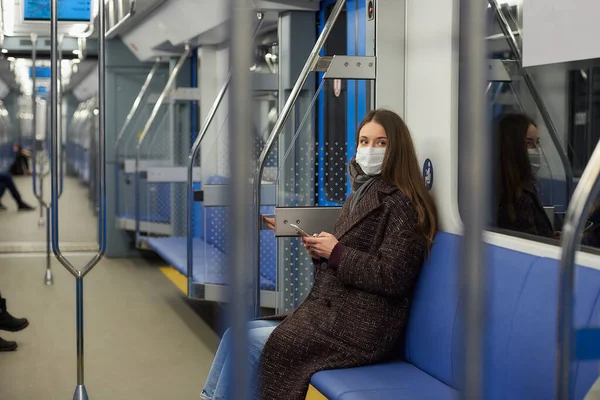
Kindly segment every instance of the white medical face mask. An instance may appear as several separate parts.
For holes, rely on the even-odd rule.
[[[541,152],[539,146],[538,148],[532,149],[528,149],[528,155],[532,171],[533,174],[536,175],[540,168],[541,164]]]
[[[372,176],[381,174],[383,162],[386,150],[385,148],[365,147],[358,147],[356,155],[356,162],[360,167],[366,174]]]

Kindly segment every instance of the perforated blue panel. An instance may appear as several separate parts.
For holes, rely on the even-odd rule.
[[[209,245],[200,239],[194,239],[193,244],[194,248],[193,269],[193,281],[200,284],[226,284],[227,280],[225,259],[225,255],[213,246]],[[147,238],[146,243],[167,262],[181,273],[187,276],[187,256],[186,249],[187,239],[183,237],[167,237],[163,238]],[[274,290],[275,286],[275,282],[261,276],[261,289],[266,290]]]
[[[228,246],[228,233],[227,229],[230,225],[230,219],[228,207],[204,207],[206,228],[205,235],[206,242],[216,248],[221,252],[226,253]],[[276,263],[277,241],[272,231],[261,231],[260,236],[260,273],[266,279],[272,282],[276,281],[277,270]],[[224,185],[229,183],[229,178],[220,176],[212,176],[207,180],[208,184],[217,185]],[[274,214],[274,207],[268,206],[262,206],[259,211],[263,214]]]

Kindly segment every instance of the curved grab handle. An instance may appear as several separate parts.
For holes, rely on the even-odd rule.
[[[147,122],[146,123],[142,132],[138,139],[136,147],[135,174],[135,215],[136,219],[135,223],[136,237],[136,244],[139,244],[140,234],[140,220],[141,216],[140,203],[140,183],[139,168],[141,147],[165,99],[171,90],[180,71],[184,63],[188,57],[191,51],[190,45],[186,43],[184,52],[181,56],[178,62],[171,73],[168,80],[155,105]]]
[[[99,86],[98,90],[99,106],[98,152],[99,164],[99,214],[98,218],[99,226],[99,248],[95,256],[80,270],[74,267],[72,263],[64,257],[60,248],[59,225],[59,209],[58,205],[59,191],[59,150],[60,142],[58,133],[58,75],[60,66],[58,64],[58,43],[57,0],[51,0],[51,68],[50,91],[50,116],[51,156],[51,211],[52,249],[59,262],[73,275],[77,278],[82,278],[103,258],[106,247],[106,192],[105,183],[106,179],[105,160],[105,40],[105,23],[104,2],[99,1],[99,28],[98,73]]]
[[[197,156],[201,143],[207,132],[226,93],[231,81],[232,73],[230,70],[223,85],[210,109],[196,138],[191,148],[187,162],[187,254],[188,297],[192,294],[193,258],[193,229],[192,225],[194,200],[193,199],[193,172],[194,162]],[[259,12],[256,17],[259,21],[255,30],[253,38],[256,39],[264,20],[264,13]]]
[[[255,213],[257,218],[256,227],[260,230],[260,215],[261,193],[260,189],[265,162],[275,143],[275,141],[282,132],[285,124],[289,117],[295,103],[310,73],[314,68],[319,58],[319,54],[326,41],[346,2],[345,0],[337,0],[324,26],[322,31],[313,48],[285,104],[282,109],[261,153],[257,163],[254,179],[254,201]],[[254,294],[254,308],[255,317],[260,315],[260,236],[260,232],[258,232],[257,238],[257,248],[254,253],[254,263],[256,278]]]
[[[516,57],[518,67],[522,75],[534,101],[538,108],[549,133],[552,142],[558,153],[565,172],[565,177],[567,193],[567,204],[571,196],[573,192],[573,173],[571,165],[563,145],[559,137],[558,131],[543,100],[536,87],[531,76],[526,69],[522,65],[522,54],[513,31],[497,0],[487,0],[494,11],[499,25],[507,41],[509,47]]]
[[[583,217],[588,215],[594,202],[600,191],[600,142],[596,147],[578,183],[568,208],[563,226],[561,243],[562,251],[559,270],[559,285],[557,331],[557,358],[555,387],[556,399],[568,399],[570,390],[569,374],[573,344],[574,315],[573,310],[575,300],[574,296],[575,276],[575,253],[581,242],[581,236],[585,228],[588,219]]]
[[[62,254],[59,244],[59,209],[58,205],[59,191],[59,151],[60,142],[58,133],[58,71],[59,67],[58,62],[58,0],[51,0],[51,19],[50,23],[51,45],[50,112],[51,160],[51,211],[52,249],[57,259],[76,279],[76,322],[77,344],[77,384],[73,400],[87,400],[88,398],[84,383],[84,342],[83,279],[103,257],[106,249],[106,192],[105,183],[106,179],[105,158],[105,39],[106,24],[105,1],[98,1],[99,32],[98,69],[99,127],[98,131],[99,183],[99,213],[98,220],[99,248],[97,252],[80,271]]]

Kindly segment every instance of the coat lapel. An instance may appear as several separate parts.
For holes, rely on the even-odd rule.
[[[381,204],[381,194],[388,195],[397,190],[397,188],[386,183],[379,178],[368,191],[364,195],[357,205],[354,211],[350,211],[349,200],[347,200],[343,210],[340,215],[338,222],[338,226],[337,239],[339,240],[345,236],[355,226],[375,210],[378,209]]]

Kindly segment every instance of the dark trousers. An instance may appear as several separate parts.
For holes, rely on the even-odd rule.
[[[18,205],[22,205],[22,199],[14,183],[14,181],[11,175],[0,171],[0,198],[2,197],[6,189],[8,189]]]

